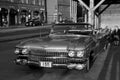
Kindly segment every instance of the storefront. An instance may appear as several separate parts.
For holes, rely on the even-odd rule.
[[[9,25],[14,25],[18,23],[17,20],[18,18],[17,17],[18,11],[15,9],[11,8],[9,14]]]
[[[33,12],[33,18],[31,19],[40,19],[40,12],[36,10],[34,11]]]
[[[5,8],[0,8],[0,26],[4,26],[8,21],[7,20],[8,10]]]
[[[23,24],[28,21],[28,17],[27,19],[29,13],[28,10],[24,10],[26,9],[22,10],[21,10],[20,14],[21,13],[20,17],[21,15],[21,24]]]

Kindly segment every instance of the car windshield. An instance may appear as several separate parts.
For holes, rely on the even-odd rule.
[[[52,26],[54,27],[50,30],[52,30],[50,35],[53,37],[53,36],[56,37],[61,37],[59,38],[63,37],[61,38],[66,37],[64,38],[73,37],[79,37],[84,36],[82,37],[90,36],[92,33],[92,26],[90,24],[86,23],[71,23],[69,24],[56,24]]]

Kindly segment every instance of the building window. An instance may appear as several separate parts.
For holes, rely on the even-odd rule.
[[[14,0],[10,0],[10,2],[14,2]]]
[[[28,0],[21,0],[21,3],[25,3],[28,4]]]
[[[24,3],[24,0],[21,0],[21,3]]]
[[[42,0],[41,4],[42,3],[41,5],[44,6],[45,2],[45,0]]]
[[[39,5],[41,5],[41,0],[39,0]]]
[[[28,4],[28,0],[26,0],[26,4]]]

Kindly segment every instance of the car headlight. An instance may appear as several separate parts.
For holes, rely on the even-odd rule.
[[[29,52],[29,50],[27,49],[23,49],[22,52],[22,54],[28,54]]]
[[[69,51],[68,56],[70,57],[74,57],[75,55],[75,51]]]
[[[15,54],[19,54],[20,52],[20,51],[17,47],[14,52]]]
[[[77,53],[77,57],[83,57],[84,55],[84,51],[78,51]]]

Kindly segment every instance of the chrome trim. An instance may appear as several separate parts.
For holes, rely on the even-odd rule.
[[[39,66],[39,62],[33,61],[28,61],[28,64],[38,64]]]
[[[58,66],[67,66],[67,64],[53,64],[51,65]]]
[[[46,57],[44,58],[56,59],[63,59],[68,57]]]
[[[29,57],[29,55],[25,55],[24,54],[20,55],[16,55],[19,57]]]

